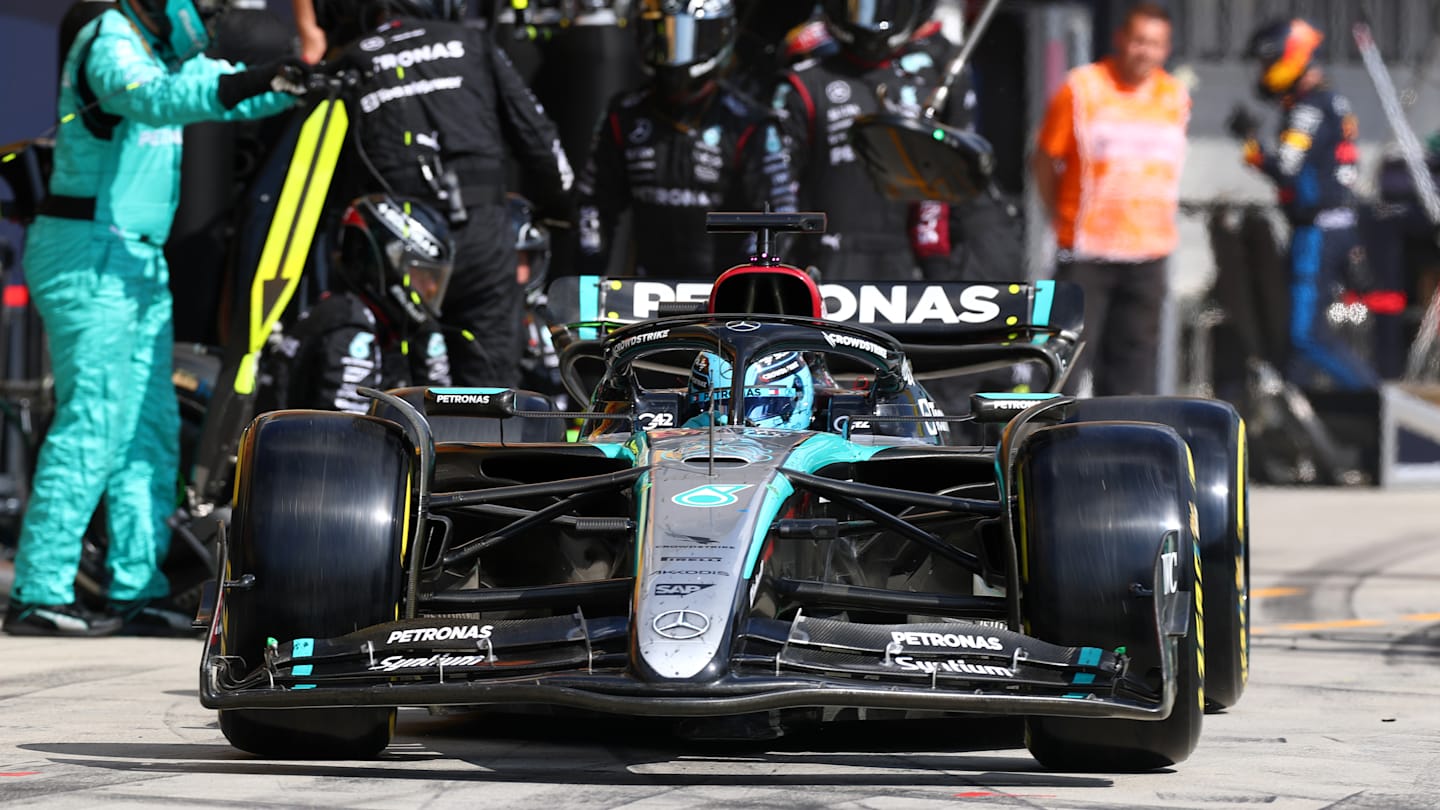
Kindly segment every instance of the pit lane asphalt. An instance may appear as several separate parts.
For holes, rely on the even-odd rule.
[[[36,640],[0,636],[0,807],[193,806],[218,802],[279,807],[528,807],[669,808],[724,805],[731,808],[1142,807],[1402,808],[1440,805],[1440,493],[1256,490],[1252,500],[1253,643],[1251,684],[1237,709],[1208,717],[1197,753],[1172,771],[1131,775],[1046,773],[1023,750],[1013,721],[844,724],[762,745],[701,745],[676,741],[659,725],[630,718],[591,720],[481,716],[431,717],[419,710],[402,710],[396,741],[377,762],[279,762],[259,760],[230,748],[195,697],[199,643],[140,639]]]

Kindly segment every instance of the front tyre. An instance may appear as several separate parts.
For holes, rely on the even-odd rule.
[[[1163,397],[1103,397],[1077,402],[1075,420],[1119,419],[1152,422],[1170,426],[1185,440],[1192,454],[1196,476],[1196,496],[1205,598],[1207,668],[1205,682],[1207,710],[1216,711],[1234,706],[1242,695],[1248,679],[1249,595],[1248,456],[1244,421],[1230,404],[1216,400]]]
[[[1022,613],[1028,634],[1059,645],[1127,649],[1131,673],[1158,695],[1162,687],[1162,650],[1156,645],[1155,561],[1169,535],[1177,556],[1172,559],[1177,591],[1186,597],[1192,611],[1184,636],[1164,636],[1176,663],[1176,698],[1168,718],[1153,721],[1034,716],[1026,719],[1026,745],[1046,768],[1067,771],[1142,771],[1165,767],[1187,759],[1198,741],[1204,710],[1204,636],[1199,555],[1191,527],[1194,492],[1186,445],[1172,429],[1154,424],[1095,422],[1041,428],[1027,438],[1016,459],[1022,574]]]
[[[251,671],[262,663],[266,639],[329,638],[396,618],[403,583],[402,546],[408,526],[407,504],[411,483],[406,442],[398,425],[376,418],[315,411],[289,411],[261,415],[247,431],[240,448],[233,535],[225,562],[227,580],[253,573],[253,588],[228,592],[224,601],[222,654],[243,657],[242,671]],[[219,725],[228,740],[238,748],[266,758],[372,758],[389,744],[395,715],[394,708],[327,708],[319,709],[220,710]]]

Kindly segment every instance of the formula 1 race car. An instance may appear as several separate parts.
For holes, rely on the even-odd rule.
[[[201,669],[201,698],[234,746],[267,757],[373,756],[389,743],[397,706],[553,708],[722,723],[756,737],[856,708],[1025,717],[1027,746],[1047,768],[1113,771],[1159,768],[1185,759],[1196,745],[1205,709],[1233,706],[1246,683],[1248,566],[1243,425],[1225,403],[1164,397],[1076,400],[1056,394],[975,393],[968,415],[940,414],[921,381],[1021,362],[1038,362],[1057,391],[1079,346],[1080,291],[1064,283],[816,285],[806,273],[766,257],[771,231],[823,231],[823,214],[711,214],[712,229],[759,231],[759,257],[722,275],[698,302],[680,285],[654,280],[580,278],[550,292],[554,307],[569,298],[593,337],[567,346],[561,362],[568,386],[588,403],[579,441],[564,441],[565,419],[542,396],[499,388],[374,390],[371,416],[286,410],[257,417],[241,441],[233,521],[221,573],[200,615],[210,628]],[[645,318],[607,332],[599,323]]]

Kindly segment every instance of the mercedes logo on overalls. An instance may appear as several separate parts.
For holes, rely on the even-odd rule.
[[[665,638],[675,640],[689,640],[697,638],[708,630],[710,622],[706,615],[690,609],[681,609],[668,611],[660,614],[653,620],[652,626],[656,633]]]

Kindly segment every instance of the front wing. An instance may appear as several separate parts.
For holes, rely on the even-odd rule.
[[[214,653],[222,611],[215,610],[201,670],[201,701],[208,708],[227,709],[433,705],[545,704],[600,712],[672,717],[729,715],[788,708],[832,706],[1159,720],[1168,716],[1176,697],[1175,636],[1187,633],[1190,593],[1181,591],[1155,600],[1155,626],[1162,655],[1162,684],[1157,692],[1129,671],[1124,650],[1061,646],[986,624],[962,622],[876,625],[798,616],[792,621],[758,618],[741,619],[731,629],[729,672],[692,680],[640,680],[628,667],[632,629],[627,617],[588,618],[582,615],[484,622],[472,619],[432,618],[388,622],[332,639],[295,639],[268,647],[263,664],[243,672],[240,660]],[[1164,594],[1157,557],[1155,594]]]

